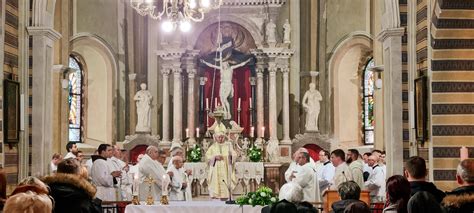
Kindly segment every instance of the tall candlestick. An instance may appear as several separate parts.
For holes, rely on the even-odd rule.
[[[206,109],[209,109],[209,98],[206,98]]]
[[[189,138],[189,129],[187,127],[185,131],[186,133],[186,138]]]
[[[250,132],[250,137],[253,138],[254,136],[254,131],[255,129],[252,125]]]
[[[238,98],[238,109],[241,109],[241,98]]]
[[[262,139],[264,136],[265,132],[265,128],[264,125],[261,129],[262,133]]]

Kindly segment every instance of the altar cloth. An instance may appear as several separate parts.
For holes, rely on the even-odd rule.
[[[143,213],[147,212],[180,213],[185,213],[189,212],[196,213],[217,213],[221,212],[226,213],[260,213],[263,206],[257,206],[253,207],[248,205],[240,206],[236,204],[232,205],[225,204],[225,202],[223,201],[170,201],[169,205],[160,205],[159,201],[155,201],[155,205],[127,205],[124,213]]]

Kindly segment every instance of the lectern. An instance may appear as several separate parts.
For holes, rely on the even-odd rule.
[[[340,200],[340,198],[338,192],[335,190],[326,190],[323,194],[323,199],[324,205],[323,203],[324,212],[329,213],[332,209],[331,207],[333,203]],[[363,190],[360,195],[360,200],[364,202],[369,206],[370,206],[370,200],[369,191]]]

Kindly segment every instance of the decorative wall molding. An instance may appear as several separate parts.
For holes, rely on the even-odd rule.
[[[452,92],[474,92],[474,82],[459,82],[455,81],[457,82],[432,82],[432,91],[433,93]]]
[[[459,158],[460,156],[460,148],[462,147],[433,147],[433,157],[438,158]],[[474,158],[474,147],[468,147],[469,158]]]
[[[474,60],[432,60],[431,63],[431,67],[432,71],[474,71]]]
[[[432,107],[432,114],[434,115],[453,114],[474,114],[474,104],[433,104]]]
[[[435,181],[455,181],[456,179],[456,170],[434,170],[433,173],[433,177]]]
[[[474,136],[474,125],[433,125],[432,128],[432,135],[435,136]]]

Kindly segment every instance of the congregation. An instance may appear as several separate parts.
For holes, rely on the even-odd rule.
[[[286,184],[281,187],[279,193],[279,201],[262,209],[262,212],[315,212],[319,211],[312,205],[317,201],[321,201],[324,193],[328,190],[337,190],[340,200],[331,205],[332,212],[371,212],[370,206],[361,200],[361,191],[366,190],[370,192],[370,203],[384,203],[383,212],[428,212],[432,213],[443,212],[472,212],[474,208],[474,159],[464,159],[459,163],[456,176],[459,187],[449,192],[443,192],[432,183],[427,181],[427,169],[425,160],[415,155],[405,162],[403,175],[386,176],[386,169],[384,151],[374,150],[361,155],[356,149],[349,149],[347,153],[340,149],[329,151],[321,149],[318,161],[314,161],[305,148],[300,148],[293,155],[293,160],[285,173]],[[191,171],[184,169],[184,150],[180,147],[172,147],[169,157],[166,151],[150,145],[143,155],[138,156],[138,163],[132,166],[123,151],[117,145],[101,144],[89,160],[85,161],[84,156],[74,143],[68,143],[66,147],[68,152],[64,158],[59,154],[53,154],[51,162],[51,174],[43,177],[29,177],[21,181],[8,198],[3,189],[4,212],[102,212],[102,201],[130,201],[133,195],[139,194],[140,200],[145,200],[150,189],[155,198],[166,192],[172,201],[192,201],[189,178]]]

